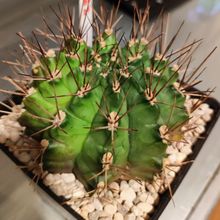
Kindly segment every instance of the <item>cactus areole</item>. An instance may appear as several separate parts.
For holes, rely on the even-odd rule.
[[[64,33],[63,41],[59,49],[43,49],[34,34],[41,55],[35,56],[32,62],[32,82],[26,95],[23,99],[24,111],[19,119],[20,124],[26,127],[26,133],[44,144],[45,150],[42,156],[43,168],[50,172],[74,172],[85,185],[95,187],[99,181],[134,178],[138,179],[149,180],[157,173],[161,171],[163,159],[166,155],[166,148],[170,142],[183,140],[182,126],[189,120],[189,116],[184,106],[186,96],[181,90],[181,86],[178,80],[180,67],[173,63],[169,56],[165,55],[169,49],[157,50],[159,44],[157,39],[152,43],[146,36],[146,32],[142,30],[139,35],[135,34],[123,44],[123,37],[116,37],[116,32],[109,22],[102,31],[97,31],[97,36],[93,42],[93,46],[89,47],[80,35]],[[146,24],[142,21],[141,25]]]

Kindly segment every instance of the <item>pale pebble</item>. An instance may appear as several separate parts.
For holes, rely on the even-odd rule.
[[[85,219],[87,220],[88,218],[88,216],[89,214],[87,210],[83,210],[81,209],[79,214]]]
[[[124,219],[123,215],[119,212],[117,212],[116,214],[115,212],[113,219],[116,220],[124,220]]]
[[[117,207],[118,212],[119,212],[124,216],[129,212],[130,208],[127,207],[119,203],[118,202]]]
[[[129,186],[127,182],[123,180],[122,180],[120,184],[120,190],[126,189],[130,187]]]
[[[113,219],[112,216],[109,216],[105,217],[100,217],[99,220],[112,220]]]
[[[83,198],[85,194],[85,192],[79,189],[77,190],[72,193],[72,197],[77,198]]]
[[[133,206],[131,210],[131,211],[135,216],[139,216],[143,214],[143,211],[137,206]]]
[[[89,219],[92,220],[99,220],[100,218],[100,211],[95,211],[91,213],[89,213]]]
[[[171,145],[169,145],[166,150],[166,153],[169,154],[177,153],[178,151],[178,149]]]
[[[147,193],[147,196],[145,202],[152,205],[153,203],[154,205],[155,199],[152,195],[151,193]]]
[[[65,183],[70,183],[75,182],[75,178],[74,174],[68,173],[62,173],[61,176],[62,180],[63,179]]]
[[[115,191],[115,193],[119,192],[120,188],[119,184],[117,182],[113,182],[109,184],[109,185],[110,190],[112,190],[114,194]]]
[[[200,125],[196,127],[195,130],[197,133],[201,134],[205,132],[205,127],[202,125]]]
[[[136,220],[136,216],[132,213],[130,213],[126,215],[124,219],[127,220]]]
[[[146,185],[145,183],[147,190],[148,188],[148,191],[152,193],[156,193],[157,192],[155,188],[154,189],[153,185],[147,182],[146,181]]]
[[[94,205],[96,210],[101,211],[103,208],[103,206],[99,199],[95,198],[93,202]]]
[[[127,210],[128,208],[128,210],[134,205],[132,201],[125,201],[123,204],[124,208],[125,206]]]
[[[187,155],[181,152],[179,152],[168,156],[168,158],[170,162],[170,164],[178,164],[184,161],[187,157]]]
[[[126,188],[122,190],[120,194],[121,199],[125,201],[131,201],[132,202],[136,197],[136,195],[133,189],[131,188]]]
[[[190,146],[188,145],[183,145],[185,146],[181,147],[180,151],[185,154],[188,155],[190,155],[192,152],[192,150]]]
[[[105,211],[108,215],[112,215],[116,213],[117,209],[117,207],[111,204],[108,204],[104,206],[104,213]]]
[[[89,203],[85,205],[80,209],[85,210],[89,213],[93,212],[95,209],[95,207],[93,203]]]
[[[142,186],[142,185],[135,180],[131,179],[130,181],[129,179],[129,186],[135,191],[133,192],[138,192]]]
[[[154,209],[153,205],[150,204],[146,202],[139,202],[141,203],[137,204],[137,206],[141,211],[142,209],[142,212],[148,213],[152,213],[152,212]]]

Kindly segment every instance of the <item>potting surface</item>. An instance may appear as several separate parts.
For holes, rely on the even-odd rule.
[[[220,150],[219,146],[220,140],[219,132],[220,126],[220,121],[218,121],[193,165],[176,192],[173,198],[175,202],[175,208],[171,201],[159,219],[164,220],[181,220],[190,219],[188,220],[206,219],[220,195],[219,182]],[[0,163],[1,167],[0,176],[1,181],[0,186],[0,212],[2,220],[21,219],[73,219],[73,217],[50,199],[39,189],[33,190],[33,187],[29,185],[29,181],[21,171],[0,151]],[[191,37],[193,39],[203,38],[204,42],[197,54],[194,64],[198,64],[205,55],[209,53],[214,46],[219,46],[220,42],[219,33],[220,35],[219,23],[220,15],[218,11],[220,1],[209,1],[219,5],[204,5],[204,1],[197,0],[189,2],[174,10],[170,14],[169,36],[172,36],[181,22],[185,19],[185,24],[182,33],[174,44],[177,48],[189,32],[192,32]],[[30,34],[33,27],[37,27],[41,23],[39,14],[40,8],[50,4],[52,1],[38,1],[35,3],[26,0],[9,2],[4,0],[0,0],[1,7],[0,20],[0,59],[6,59],[9,57],[8,52],[12,51],[17,42],[15,32],[22,30]],[[219,67],[220,48],[215,53],[207,63],[208,68],[203,76],[204,81],[199,88],[200,90],[210,87],[218,86],[214,95],[220,101],[220,88],[218,85],[220,80]],[[125,31],[129,29],[129,17],[125,16],[122,27]],[[6,67],[0,64],[1,74],[7,73]],[[1,88],[7,88],[7,85],[0,82]],[[45,9],[45,13],[50,16],[50,11]],[[6,97],[1,96],[1,101]]]

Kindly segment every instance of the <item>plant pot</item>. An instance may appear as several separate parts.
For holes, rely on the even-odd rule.
[[[191,160],[195,160],[198,154],[207,138],[215,124],[220,114],[220,105],[218,101],[213,98],[207,98],[206,102],[214,111],[214,113],[211,120],[207,123],[205,133],[204,131],[203,136],[205,138],[200,139],[199,138],[193,146],[193,153],[186,159]],[[44,185],[42,180],[41,179],[38,183],[39,187],[41,188],[51,197],[65,209],[69,212],[77,219],[84,219],[69,206],[63,203],[65,201],[63,197],[60,197],[55,194],[50,188]],[[166,192],[161,195],[160,196],[160,200],[155,210],[150,217],[150,219],[155,220],[157,220],[163,211],[166,207],[171,198],[167,189]],[[187,163],[187,164],[183,166],[177,174],[174,180],[171,185],[172,191],[174,194],[178,187],[190,168],[192,164],[193,163]],[[8,148],[1,144],[1,148],[6,155],[18,165],[22,165],[22,163],[18,161],[18,159],[10,152]],[[33,174],[27,170],[23,169],[24,173],[31,178],[33,178]],[[12,98],[15,103],[19,104],[21,100],[18,97],[14,96]],[[5,108],[1,108],[2,111]]]

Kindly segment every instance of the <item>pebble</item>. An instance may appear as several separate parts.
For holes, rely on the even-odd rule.
[[[188,145],[183,145],[185,146],[181,147],[180,151],[185,154],[188,155],[190,155],[192,152],[191,146],[187,144]]]
[[[75,199],[79,198],[83,198],[85,194],[85,192],[79,189],[77,190],[72,193],[72,197],[76,198]]]
[[[135,214],[131,213],[130,213],[126,215],[124,219],[127,220],[136,220],[136,218]]]
[[[48,186],[52,185],[54,181],[53,174],[49,173],[44,179],[44,184]]]
[[[141,202],[146,202],[150,204],[154,204],[155,200],[155,199],[152,195],[152,194],[148,192],[144,192],[146,193],[142,193],[138,198],[140,203]]]
[[[150,204],[146,202],[140,202],[141,203],[137,204],[137,207],[143,212],[147,213],[151,213],[153,210],[154,209],[153,205]]]
[[[74,174],[66,173],[62,173],[61,176],[62,180],[63,179],[65,183],[70,183],[75,182],[75,175]]]
[[[93,203],[90,203],[85,205],[80,209],[85,210],[89,213],[93,212],[95,209],[95,207]]]
[[[172,145],[169,145],[166,150],[166,153],[169,154],[177,153],[178,151],[178,149]]]
[[[101,211],[95,211],[91,213],[89,213],[89,219],[94,220],[98,220],[101,218],[99,218],[101,213],[99,212]]]
[[[104,206],[104,212],[108,215],[112,215],[116,213],[117,209],[117,207],[111,204],[108,204]]]
[[[114,214],[113,220],[124,220],[124,219],[123,215],[119,212],[118,212]]]
[[[126,189],[130,187],[129,186],[127,182],[123,180],[122,180],[120,184],[120,190]]]
[[[101,211],[103,208],[103,206],[99,199],[95,198],[93,202],[94,205],[96,210]]]
[[[155,199],[152,195],[152,194],[148,192],[149,193],[145,193],[147,194],[146,200],[144,202],[148,203],[149,204],[154,204],[155,200]]]
[[[146,183],[146,187],[148,191],[152,193],[156,193],[157,192],[153,185],[147,182]]]
[[[201,134],[205,132],[205,127],[202,125],[200,125],[196,127],[195,130],[197,133]]]
[[[129,209],[128,207],[123,205],[119,203],[118,202],[117,207],[118,212],[119,212],[124,216],[130,211],[130,207]]]
[[[111,189],[113,193],[118,193],[120,189],[120,187],[118,183],[117,182],[113,182],[109,184],[109,188]]]
[[[102,217],[98,219],[100,220],[112,220],[112,216],[108,216],[106,217]]]
[[[125,201],[123,205],[125,208],[126,206],[127,211],[128,210],[134,205],[132,201]]]
[[[137,216],[141,216],[143,213],[141,209],[137,206],[133,206],[131,210],[132,213],[137,217]]]
[[[88,219],[88,214],[87,210],[82,210],[81,208],[80,214],[84,219]]]
[[[187,155],[181,152],[179,152],[168,156],[168,158],[170,162],[170,164],[175,164],[173,165],[177,164],[178,166],[178,164],[183,162],[187,157]]]
[[[120,198],[125,201],[129,201],[134,202],[132,201],[136,198],[136,194],[133,189],[128,187],[129,188],[125,188],[121,191],[120,195]]]
[[[135,191],[133,192],[138,192],[142,186],[142,185],[135,180],[131,179],[130,181],[129,179],[129,186]]]

